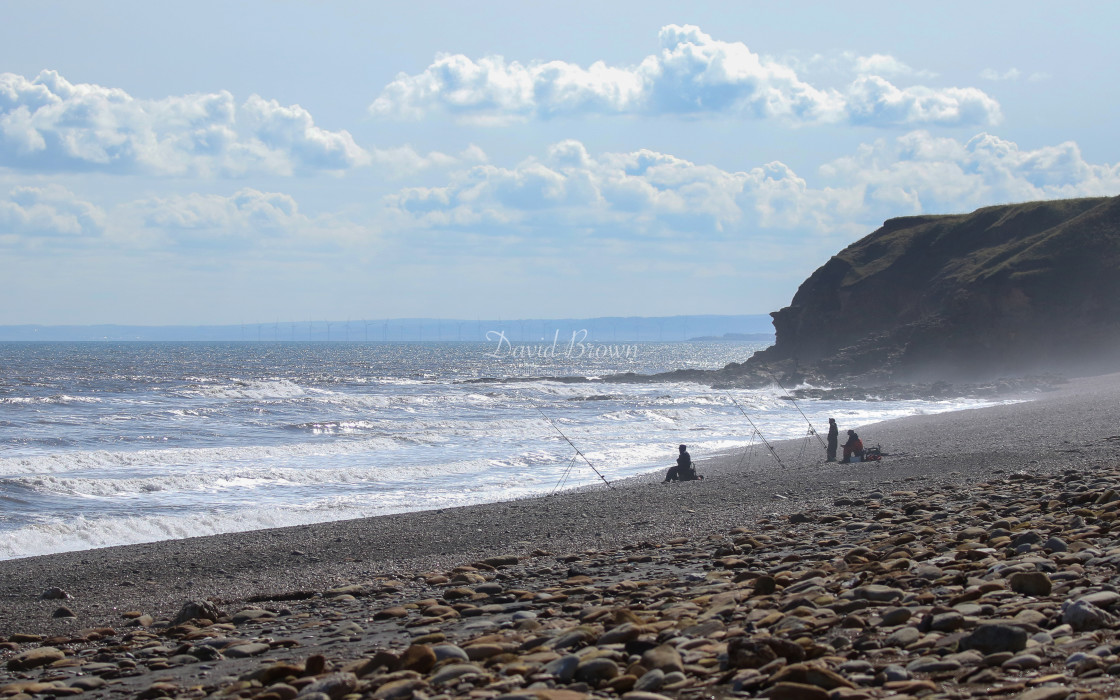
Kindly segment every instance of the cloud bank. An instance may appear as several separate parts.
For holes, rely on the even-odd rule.
[[[421,156],[407,146],[384,151],[361,148],[347,130],[329,131],[316,125],[310,112],[298,105],[285,106],[252,94],[240,107],[228,91],[145,100],[134,98],[123,90],[91,84],[72,84],[55,71],[44,71],[32,80],[13,73],[0,73],[0,166],[32,172],[84,172],[178,176],[242,176],[250,174],[287,175],[322,172],[343,172],[371,164],[403,168],[407,173],[456,159],[436,153]]]
[[[59,185],[52,184],[40,187],[24,186],[12,188],[5,197],[0,197],[0,234],[12,240],[22,237],[31,240],[46,238],[60,238],[77,239],[99,235],[105,227],[106,213],[90,202],[80,199],[71,191]]]
[[[420,74],[400,74],[369,107],[375,115],[410,119],[441,111],[466,120],[492,124],[566,116],[605,115],[721,115],[780,120],[793,124],[851,123],[875,126],[922,125],[958,126],[995,124],[1001,119],[999,104],[979,88],[898,87],[882,76],[915,72],[890,56],[876,55],[857,61],[857,78],[844,90],[814,86],[800,78],[795,67],[754,54],[744,43],[719,41],[691,25],[667,25],[659,33],[660,51],[629,67],[614,67],[598,61],[586,68],[562,61],[521,63],[493,55],[474,60],[461,54],[441,55]]]
[[[446,186],[405,189],[386,200],[388,208],[416,227],[467,231],[489,235],[515,234],[548,238],[582,232],[599,238],[713,240],[763,236],[865,235],[886,218],[916,213],[956,213],[995,203],[1087,196],[1111,196],[1120,191],[1120,165],[1096,165],[1086,162],[1074,142],[1025,151],[1012,142],[982,132],[968,141],[935,137],[925,131],[915,131],[897,138],[866,144],[853,154],[820,167],[816,186],[779,161],[742,171],[728,171],[649,150],[591,155],[579,141],[566,141],[553,145],[543,157],[528,159],[512,167],[485,165],[454,172]]]

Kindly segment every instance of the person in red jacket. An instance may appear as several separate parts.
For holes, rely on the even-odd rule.
[[[859,456],[862,460],[863,450],[863,443],[854,430],[847,430],[848,440],[843,446],[843,462],[849,462],[852,455]]]

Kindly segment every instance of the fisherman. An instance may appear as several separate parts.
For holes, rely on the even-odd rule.
[[[829,424],[827,439],[827,462],[836,462],[836,456],[838,444],[838,427],[834,418],[828,418]]]
[[[863,454],[863,444],[861,440],[854,430],[847,430],[848,440],[843,446],[843,462],[850,462],[850,457],[854,455],[858,457],[862,458]]]
[[[663,482],[694,480],[698,478],[696,474],[686,445],[682,444],[679,447],[679,455],[676,461],[676,466],[670,468]]]

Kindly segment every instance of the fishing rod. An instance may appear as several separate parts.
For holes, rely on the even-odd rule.
[[[740,411],[749,423],[762,442],[772,455],[780,466],[784,468],[785,466],[773,447],[765,438],[754,422],[749,416],[738,402],[728,392],[727,396]]]
[[[589,460],[579,449],[563,432],[549,416],[539,407],[535,407],[538,411],[560,435],[588,465],[610,489],[614,489],[613,485],[608,481],[605,477]]]
[[[811,433],[815,436],[822,447],[826,447],[825,441],[821,437],[807,416],[802,410],[790,392],[788,392],[774,373],[769,373],[773,380],[777,383],[779,387],[788,397],[791,402],[806,421],[809,426]]]

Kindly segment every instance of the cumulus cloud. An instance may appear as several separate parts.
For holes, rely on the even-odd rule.
[[[309,215],[301,210],[296,199],[288,193],[262,191],[254,188],[243,188],[229,195],[195,193],[165,197],[150,197],[118,205],[111,214],[114,240],[124,245],[138,247],[203,247],[244,249],[313,253],[344,243],[366,243],[376,235],[375,226],[332,214]]]
[[[58,185],[49,185],[41,187],[16,187],[10,190],[6,198],[0,198],[0,229],[6,233],[34,237],[64,237],[73,238],[97,236],[104,230],[106,218],[104,211],[87,201],[82,200],[69,190]]]
[[[296,201],[287,194],[262,192],[251,188],[245,188],[230,196],[199,194],[142,200],[134,205],[141,212],[144,225],[151,228],[178,230],[212,230],[231,235],[243,235],[263,232],[278,233],[295,229],[307,224],[307,218],[299,213]]]
[[[240,108],[229,92],[184,95],[152,100],[134,98],[123,90],[91,84],[72,84],[54,71],[43,71],[34,79],[11,73],[0,73],[0,165],[34,171],[88,171],[172,175],[221,173],[236,175],[248,173],[290,174],[300,171],[340,171],[370,163],[370,155],[345,131],[329,131],[316,126],[309,112],[297,105],[286,107],[253,94]]]
[[[965,142],[950,138],[938,138],[924,131],[916,131],[893,140],[881,140],[865,145],[854,155],[834,161],[820,168],[822,176],[860,193],[862,209],[877,216],[891,216],[914,213],[963,212],[982,206],[999,203],[1092,196],[1114,196],[1120,193],[1120,164],[1091,164],[1084,159],[1077,144],[1070,142],[1033,149],[1022,149],[1015,143],[984,132]]]
[[[753,225],[780,229],[800,225],[815,209],[823,211],[843,206],[831,193],[811,190],[790,168],[776,162],[745,171],[731,172],[650,150],[592,156],[581,142],[568,140],[551,146],[543,158],[531,158],[511,168],[484,165],[457,172],[448,186],[406,189],[388,199],[387,205],[422,226],[472,229],[502,233],[511,230],[543,232],[585,229],[605,237],[723,237]]]
[[[405,189],[387,199],[387,207],[413,226],[497,235],[513,233],[550,239],[582,231],[605,238],[730,240],[784,232],[814,235],[867,233],[885,218],[906,214],[960,212],[995,203],[1086,196],[1111,196],[1120,192],[1120,165],[1088,164],[1074,142],[1025,151],[1009,141],[984,133],[964,142],[919,131],[864,145],[856,153],[821,167],[816,185],[778,161],[739,171],[729,171],[650,150],[592,155],[578,140],[555,143],[544,155],[507,168],[488,164],[457,171],[446,186]]]
[[[268,147],[289,154],[297,164],[312,169],[343,170],[370,163],[369,154],[357,145],[348,131],[331,132],[316,126],[310,113],[298,105],[284,107],[274,100],[266,100],[253,94],[243,107],[247,122],[256,138]]]
[[[720,114],[782,120],[792,123],[830,123],[851,122],[878,126],[928,124],[988,124],[1000,121],[999,103],[976,88],[897,87],[883,75],[915,73],[912,68],[888,56],[876,55],[856,60],[857,79],[844,90],[815,86],[800,78],[794,66],[754,54],[744,43],[718,41],[694,26],[667,25],[660,30],[660,51],[629,67],[614,67],[598,61],[586,68],[562,61],[521,63],[493,55],[476,60],[463,55],[439,55],[427,69],[417,75],[400,74],[369,107],[375,115],[415,119],[437,109],[466,120],[497,124],[529,119],[593,114],[614,115],[697,115]]]
[[[892,56],[884,54],[873,54],[869,56],[863,56],[852,54],[845,54],[845,57],[852,61],[854,69],[860,76],[869,74],[881,76],[898,75],[919,75],[923,77],[934,77],[935,74],[929,71],[920,71],[916,70],[904,62]]]

